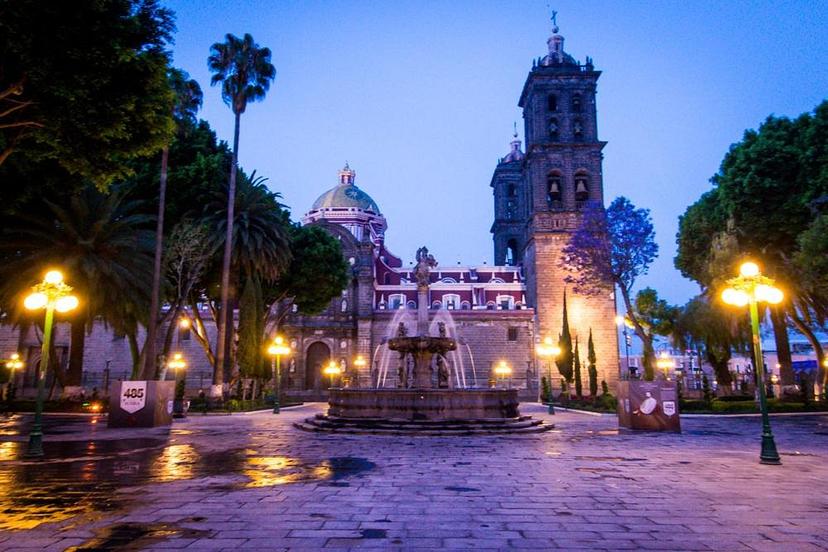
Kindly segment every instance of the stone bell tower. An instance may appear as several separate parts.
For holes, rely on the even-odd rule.
[[[550,335],[555,341],[561,331],[562,306],[567,274],[561,267],[562,250],[579,224],[584,207],[591,202],[603,205],[602,150],[606,143],[597,138],[596,87],[600,72],[595,70],[590,57],[582,65],[564,50],[564,39],[554,24],[552,36],[547,41],[548,55],[535,61],[524,85],[519,104],[523,111],[526,145],[525,157],[522,161],[522,190],[525,195],[523,203],[527,206],[522,257],[527,287],[527,303],[536,309],[536,335],[541,339]],[[613,289],[609,287],[596,296],[582,297],[567,289],[570,331],[579,338],[582,364],[586,362],[587,340],[591,329],[595,345],[599,377],[613,387],[618,378],[618,343],[614,317],[616,313]],[[584,387],[587,387],[586,373],[583,369]]]

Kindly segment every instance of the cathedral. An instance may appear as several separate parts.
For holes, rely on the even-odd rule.
[[[541,376],[549,374],[550,367],[536,356],[536,345],[549,338],[556,342],[561,330],[564,297],[566,293],[571,334],[580,341],[584,363],[588,333],[593,332],[599,378],[614,387],[619,371],[614,295],[611,287],[598,296],[582,297],[566,290],[565,270],[561,268],[561,251],[576,228],[586,202],[603,202],[602,152],[605,142],[598,140],[595,95],[599,74],[588,57],[583,66],[564,50],[564,39],[554,27],[546,55],[534,61],[517,103],[523,109],[525,152],[516,131],[509,152],[498,162],[490,182],[494,201],[493,239],[495,264],[478,266],[438,265],[430,274],[428,305],[432,319],[443,309],[450,316],[452,336],[460,343],[453,362],[461,362],[465,381],[456,385],[485,386],[494,384],[493,366],[505,362],[513,371],[508,384],[521,390],[521,399],[537,399]],[[339,240],[350,269],[350,283],[322,314],[309,317],[292,311],[280,329],[293,351],[282,363],[282,388],[286,394],[309,400],[323,398],[330,382],[322,369],[332,361],[342,368],[341,384],[359,387],[376,386],[386,340],[393,335],[396,320],[404,311],[417,309],[417,287],[409,257],[396,256],[384,245],[388,225],[379,205],[356,184],[356,172],[347,165],[339,173],[335,186],[321,194],[302,218],[303,225],[320,225]],[[131,365],[128,343],[98,323],[86,340],[84,386],[105,389],[110,381],[128,377]],[[188,359],[187,388],[191,395],[209,387],[213,368],[188,329],[179,330],[172,346]],[[36,336],[18,336],[10,327],[0,328],[0,347],[20,346],[28,367],[17,375],[23,390],[33,384],[39,350]],[[62,363],[68,359],[69,330],[59,325],[56,329],[56,351]],[[395,371],[390,371],[385,387],[397,385]],[[207,329],[211,342],[216,338],[213,324]],[[553,381],[558,382],[558,371],[552,366]]]

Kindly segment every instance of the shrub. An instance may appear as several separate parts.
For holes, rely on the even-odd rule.
[[[550,384],[548,379],[544,375],[541,379],[541,402],[547,403],[552,400]]]

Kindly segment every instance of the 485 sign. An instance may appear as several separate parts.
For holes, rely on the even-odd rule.
[[[124,381],[121,383],[120,400],[120,405],[121,409],[131,414],[145,407],[146,403],[146,395],[147,381]]]

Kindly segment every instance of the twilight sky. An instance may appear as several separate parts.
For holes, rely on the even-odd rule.
[[[336,184],[336,173],[347,160],[357,172],[356,183],[374,198],[388,220],[387,245],[407,262],[420,245],[427,245],[442,265],[492,263],[491,227],[493,211],[490,181],[497,159],[507,153],[514,120],[522,137],[522,118],[517,102],[533,58],[544,55],[551,26],[545,0],[508,2],[488,1],[212,1],[168,0],[164,3],[178,14],[174,62],[199,81],[206,94],[201,117],[207,119],[223,140],[232,140],[232,113],[222,102],[218,87],[210,87],[206,61],[210,45],[229,33],[251,33],[259,44],[271,48],[278,75],[264,102],[251,104],[242,119],[240,161],[244,169],[266,176],[298,219],[320,194]],[[828,96],[828,5],[820,0],[777,2],[733,1],[643,2],[554,0],[566,51],[583,62],[588,54],[603,73],[598,86],[599,137],[605,141],[604,181],[606,203],[623,194],[639,207],[651,208],[661,255],[637,286],[652,285],[668,300],[680,304],[698,291],[695,284],[682,278],[672,265],[678,216],[705,191],[728,147],[770,114],[794,116],[811,109]]]

